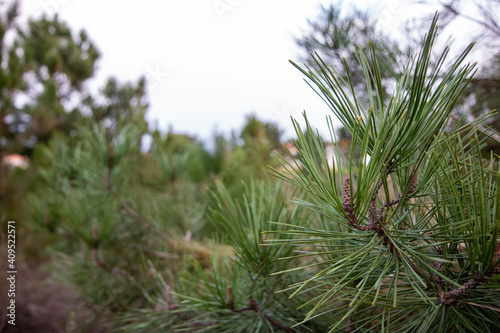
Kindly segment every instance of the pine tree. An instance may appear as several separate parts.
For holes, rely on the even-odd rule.
[[[326,216],[330,223],[322,228],[312,228],[290,224],[285,232],[300,235],[299,239],[285,244],[300,246],[307,243],[311,248],[307,256],[317,262],[317,269],[309,273],[307,278],[290,285],[291,297],[308,293],[310,310],[302,322],[306,323],[319,315],[329,316],[332,323],[330,331],[362,332],[367,331],[460,332],[496,332],[500,327],[500,311],[498,279],[500,252],[497,242],[500,219],[500,208],[498,157],[491,154],[487,161],[480,155],[486,139],[478,126],[493,114],[488,114],[468,124],[464,119],[448,130],[450,115],[462,91],[474,72],[474,65],[460,65],[472,45],[444,72],[440,73],[448,50],[444,51],[435,65],[430,67],[431,52],[437,32],[436,16],[418,55],[411,58],[391,97],[386,97],[373,47],[368,61],[362,52],[357,55],[366,79],[366,88],[370,101],[369,107],[358,100],[347,68],[347,81],[315,55],[316,69],[299,68],[322,97],[352,136],[352,150],[359,146],[363,156],[372,158],[358,163],[342,155],[338,146],[335,173],[328,169],[326,160],[315,159],[315,152],[322,151],[322,142],[318,136],[305,136],[295,120],[299,143],[305,148],[300,152],[305,170],[284,164],[286,171],[274,171],[275,175],[297,186],[309,195],[302,204]],[[295,269],[306,270],[308,265]]]
[[[436,17],[418,55],[410,59],[391,97],[387,97],[382,85],[374,48],[369,51],[370,62],[362,51],[358,51],[358,60],[365,76],[369,106],[358,100],[346,66],[347,79],[316,56],[314,69],[297,66],[328,104],[353,138],[351,150],[359,149],[361,160],[348,159],[336,145],[335,169],[330,169],[324,154],[324,140],[307,123],[304,131],[295,119],[300,162],[290,163],[280,155],[281,168],[270,171],[297,189],[294,204],[288,200],[292,188],[279,184],[274,189],[270,182],[248,184],[243,197],[235,198],[221,185],[213,192],[209,220],[219,229],[222,240],[233,247],[214,257],[208,267],[194,262],[194,268],[180,273],[175,280],[166,278],[157,270],[158,294],[146,293],[154,306],[123,315],[123,330],[139,332],[165,331],[212,332],[390,332],[495,332],[500,328],[499,280],[500,248],[497,242],[500,219],[499,171],[497,157],[492,154],[486,161],[480,154],[486,138],[479,125],[493,114],[488,114],[471,123],[462,120],[449,129],[451,113],[462,91],[474,72],[474,65],[461,65],[471,46],[446,69],[442,69],[448,50],[444,51],[434,67],[430,63],[431,52],[437,33]],[[336,141],[332,125],[332,142]]]
[[[317,65],[310,55],[317,52],[325,62],[338,69],[343,78],[346,79],[346,73],[342,70],[344,61],[348,63],[350,79],[356,89],[358,99],[364,102],[369,96],[365,93],[363,70],[356,58],[357,47],[367,52],[370,47],[376,48],[376,59],[380,73],[382,86],[387,94],[394,83],[403,73],[404,69],[402,65],[408,61],[410,49],[419,49],[421,40],[414,37],[416,31],[423,31],[432,20],[433,15],[420,17],[405,24],[404,30],[399,31],[405,36],[399,40],[387,32],[388,25],[380,24],[390,17],[397,18],[395,13],[377,15],[377,11],[369,9],[361,10],[353,6],[349,11],[340,3],[321,8],[320,14],[312,20],[308,20],[309,28],[304,34],[296,39],[296,43],[305,53],[304,59],[312,68]],[[460,43],[460,39],[448,25],[460,18],[471,30],[475,29],[479,32],[473,39],[477,41],[474,53],[485,58],[480,69],[467,85],[455,107],[453,119],[458,121],[462,115],[477,117],[499,107],[500,72],[499,62],[500,40],[500,28],[498,24],[500,9],[499,1],[480,0],[471,2],[454,0],[443,2],[429,0],[418,2],[422,5],[437,5],[441,7],[442,15],[439,29],[443,32],[451,32],[451,39]],[[497,142],[500,138],[494,134],[500,130],[499,116],[488,118],[483,124],[483,130],[488,131],[490,126],[494,131],[488,133],[494,138],[486,141],[485,158],[492,149],[497,155],[500,151],[500,147]],[[395,1],[388,4],[388,9],[398,5]],[[433,64],[439,58],[430,58]],[[338,135],[343,139],[342,131],[338,131]],[[398,28],[392,23],[390,29]]]
[[[51,164],[39,172],[45,184],[30,202],[32,220],[41,228],[61,236],[53,251],[61,278],[79,290],[96,313],[107,313],[115,329],[127,332],[494,332],[500,328],[500,247],[497,242],[500,223],[500,205],[498,156],[492,154],[485,160],[481,154],[486,138],[480,125],[492,116],[491,112],[468,123],[465,118],[451,126],[451,112],[474,72],[475,64],[462,64],[472,45],[445,69],[446,48],[435,63],[430,61],[437,32],[436,17],[417,54],[410,57],[391,95],[384,89],[375,46],[355,53],[363,74],[367,99],[359,99],[346,62],[341,70],[330,66],[316,54],[314,67],[296,65],[352,137],[349,158],[336,143],[335,132],[329,120],[335,155],[332,170],[324,154],[324,141],[305,119],[305,129],[294,119],[299,157],[288,160],[277,153],[278,166],[269,169],[274,178],[249,179],[242,185],[243,191],[231,191],[232,182],[223,182],[224,163],[218,163],[221,173],[206,177],[208,170],[196,165],[204,160],[194,158],[201,146],[186,136],[156,135],[148,155],[139,151],[144,125],[141,116],[130,122],[120,119],[110,128],[103,119],[86,118],[77,128],[81,141],[73,145],[56,137],[42,150]],[[248,148],[262,144],[257,133],[265,132],[266,126],[251,121],[242,133]],[[142,115],[140,103],[131,109],[133,115]]]
[[[99,52],[83,30],[76,37],[64,22],[60,21],[57,16],[51,19],[44,17],[38,20],[29,20],[26,27],[19,27],[16,21],[18,14],[18,1],[12,1],[5,5],[0,13],[0,91],[0,208],[11,218],[20,214],[20,206],[33,178],[31,170],[25,172],[8,170],[3,163],[3,157],[12,154],[31,155],[37,143],[48,142],[54,133],[58,131],[69,135],[73,132],[76,121],[82,117],[83,110],[75,106],[75,101],[86,95],[84,84],[94,73],[95,63],[99,56]]]

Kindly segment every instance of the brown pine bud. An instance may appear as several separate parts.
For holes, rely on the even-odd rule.
[[[226,295],[226,304],[228,304],[231,308],[233,307],[232,292],[232,288],[231,286],[227,286]]]
[[[346,206],[348,207],[352,207],[352,204],[350,190],[350,178],[348,174],[347,176],[344,183],[343,192],[344,208],[344,210]]]
[[[95,226],[94,226],[92,228],[92,234],[94,243],[94,247],[96,250],[99,246],[98,233],[97,227]]]
[[[500,243],[497,243],[496,249],[493,257],[492,262],[493,264],[499,260],[500,258]],[[494,272],[496,273],[500,273],[500,263],[498,263],[494,268]]]

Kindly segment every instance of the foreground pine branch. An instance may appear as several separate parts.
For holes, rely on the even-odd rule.
[[[308,197],[297,202],[326,216],[329,222],[315,228],[289,223],[283,234],[295,234],[298,238],[288,242],[274,241],[275,246],[309,246],[308,257],[315,263],[296,267],[293,271],[303,271],[306,277],[286,289],[292,297],[307,294],[311,308],[301,323],[317,320],[318,316],[327,316],[333,323],[328,330],[355,332],[373,331],[392,332],[494,332],[500,329],[500,291],[498,230],[500,226],[500,203],[498,159],[492,155],[486,161],[480,156],[487,136],[481,137],[481,125],[491,114],[471,123],[459,122],[451,131],[447,131],[455,103],[474,71],[474,65],[461,65],[471,46],[443,71],[447,50],[441,56],[436,66],[430,69],[431,52],[436,36],[436,16],[418,54],[409,62],[390,100],[382,88],[380,74],[373,49],[369,58],[360,52],[358,59],[366,77],[366,86],[371,105],[366,107],[356,96],[356,92],[348,74],[346,79],[315,55],[313,69],[295,65],[307,78],[310,84],[329,106],[352,136],[351,156],[346,157],[335,144],[334,170],[330,169],[323,155],[323,141],[313,130],[305,117],[306,128],[303,132],[297,120],[293,120],[298,138],[295,144],[302,148],[292,164],[278,154],[283,169],[270,172],[306,192]],[[361,151],[361,160],[353,159],[353,151]],[[291,270],[282,270],[284,276]]]
[[[140,153],[140,124],[119,122],[107,129],[103,122],[88,120],[77,127],[82,140],[73,146],[62,140],[52,140],[46,151],[53,166],[40,173],[46,185],[33,203],[33,218],[43,228],[60,237],[54,255],[58,276],[76,287],[97,313],[111,313],[116,330],[127,332],[497,332],[500,328],[500,204],[498,155],[484,159],[482,124],[490,115],[468,122],[450,123],[451,112],[476,67],[462,64],[470,47],[445,69],[447,49],[431,67],[431,54],[437,30],[435,19],[419,53],[407,64],[390,98],[383,87],[375,53],[357,55],[365,76],[369,103],[359,100],[347,67],[335,70],[316,55],[314,70],[297,66],[351,134],[350,154],[340,149],[330,120],[334,157],[328,162],[322,137],[313,130],[306,117],[304,131],[295,119],[297,154],[287,159],[276,155],[280,168],[269,171],[279,179],[241,181],[227,170],[199,182],[196,168],[188,169],[202,150],[184,151],[181,146],[161,148],[162,140],[158,140],[151,154]],[[247,147],[252,154],[242,160],[261,167],[261,147],[270,147],[251,135],[265,129],[254,120],[245,131],[245,149],[237,150],[236,158],[245,155]]]

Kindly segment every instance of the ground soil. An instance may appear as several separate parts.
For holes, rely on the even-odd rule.
[[[16,311],[15,326],[11,325],[5,321],[6,316],[5,311],[8,300],[5,280],[5,276],[0,284],[0,313],[2,317],[0,324],[0,332],[5,333],[83,333],[89,332],[103,333],[109,330],[102,322],[93,323],[89,324],[89,312],[84,306],[76,291],[66,286],[59,285],[53,281],[49,272],[45,271],[43,264],[37,263],[22,263],[17,266],[16,285]],[[6,267],[5,258],[0,258],[0,267]]]

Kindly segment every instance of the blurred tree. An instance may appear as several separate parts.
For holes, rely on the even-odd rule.
[[[355,52],[357,46],[366,51],[370,44],[374,46],[377,55],[372,59],[368,59],[367,65],[372,69],[375,59],[378,64],[384,95],[392,84],[392,80],[400,77],[404,69],[403,64],[407,62],[409,50],[419,48],[419,42],[411,38],[409,30],[403,32],[407,37],[407,45],[403,44],[388,32],[379,30],[375,13],[367,10],[363,11],[354,7],[348,12],[340,3],[321,8],[321,12],[315,20],[308,20],[309,29],[303,36],[296,38],[296,44],[308,53],[302,59],[308,66],[318,68],[312,58],[312,53],[317,52],[324,61],[339,72],[342,78],[351,80],[361,102],[368,104],[368,92],[357,89],[365,83],[365,75]],[[440,30],[446,29],[456,18],[462,18],[478,26],[479,32],[475,39],[481,42],[479,46],[481,52],[486,53],[487,58],[481,69],[472,80],[458,102],[459,104],[455,111],[455,122],[460,116],[469,115],[477,117],[500,106],[500,29],[499,24],[500,2],[483,0],[468,3],[457,0],[441,3],[444,18]],[[482,127],[489,132],[488,127],[493,127],[497,132],[500,128],[499,116],[489,119]],[[500,144],[494,140],[488,140],[488,149],[493,149],[495,153],[500,154]],[[432,17],[425,16],[420,18],[421,24],[415,24],[414,28],[427,27]],[[349,67],[349,79],[344,68]],[[464,4],[469,6],[465,14]],[[344,132],[339,132],[341,140]],[[421,2],[429,4],[429,0]],[[431,59],[433,63],[439,59]]]
[[[114,78],[109,78],[104,87],[97,96],[88,96],[83,100],[82,104],[90,109],[93,118],[99,122],[103,122],[105,127],[111,132],[115,131],[118,122],[126,120],[135,120],[141,122],[145,131],[148,127],[145,119],[145,114],[148,107],[147,97],[145,93],[145,88],[146,82],[145,78],[140,78],[136,84],[129,83],[121,84]]]
[[[0,101],[0,120],[1,153],[8,151],[14,150],[14,146],[15,127],[9,125],[18,116],[18,110],[15,105],[15,97],[18,92],[26,89],[26,83],[23,79],[23,75],[26,70],[23,61],[16,51],[20,45],[17,40],[10,46],[5,39],[7,32],[12,31],[15,27],[15,19],[17,16],[18,4],[16,2],[8,6],[5,11],[0,12],[0,58],[1,62],[0,73],[1,96]]]
[[[251,115],[246,118],[246,123],[243,128],[240,136],[243,141],[243,147],[248,154],[247,157],[247,161],[254,164],[255,166],[263,168],[267,163],[273,150],[278,148],[281,144],[280,143],[281,131],[275,124],[262,121]]]
[[[4,2],[0,14],[0,181],[0,199],[5,197],[5,168],[3,164],[3,157],[9,154],[19,154],[30,155],[36,143],[47,142],[56,129],[69,135],[74,129],[75,120],[81,117],[77,102],[84,92],[83,83],[94,74],[95,62],[100,55],[83,30],[77,37],[73,36],[67,25],[59,20],[56,15],[52,20],[43,17],[39,20],[29,20],[26,28],[17,27],[16,20],[18,13],[18,1]],[[12,199],[16,196],[12,192],[8,198]]]
[[[311,53],[317,52],[324,61],[337,70],[344,68],[345,64],[349,69],[350,78],[355,88],[363,87],[366,79],[363,73],[363,68],[357,60],[358,56],[356,52],[358,47],[367,52],[370,43],[374,45],[376,52],[376,59],[370,59],[369,63],[373,68],[373,60],[377,60],[382,80],[395,80],[400,76],[403,70],[402,65],[408,56],[408,50],[392,37],[384,32],[377,29],[376,21],[370,11],[363,11],[353,7],[349,11],[344,8],[340,2],[327,7],[321,6],[320,14],[313,20],[308,20],[309,30],[302,36],[296,39],[296,44],[308,53],[302,59],[310,66],[317,67],[311,57]],[[344,70],[340,73],[344,79],[348,79]]]
[[[477,0],[472,3],[458,0],[451,0],[442,4],[442,29],[448,28],[451,24],[459,19],[464,20],[476,27],[478,32],[474,38],[477,42],[477,46],[485,59],[479,71],[472,79],[460,101],[459,113],[471,115],[474,119],[493,109],[500,109],[500,24],[500,1],[496,0]],[[493,133],[500,131],[500,117],[491,118],[483,124],[483,130],[490,135],[493,135],[493,139],[488,140],[488,145],[496,154],[500,154],[500,144],[498,136]]]
[[[30,19],[25,27],[17,27],[15,20],[18,14],[18,2],[14,1],[0,14],[1,22],[1,59],[0,78],[1,92],[0,105],[0,157],[15,153],[31,156],[37,144],[49,142],[56,132],[62,133],[66,138],[76,142],[76,124],[83,118],[92,117],[98,122],[102,122],[106,129],[107,141],[112,141],[115,136],[117,123],[127,121],[135,123],[141,130],[134,144],[138,152],[141,148],[141,137],[147,130],[145,115],[148,105],[145,89],[146,82],[143,77],[135,83],[120,84],[115,78],[108,79],[104,88],[96,94],[90,94],[87,90],[85,84],[94,75],[96,62],[100,55],[95,46],[83,30],[75,37],[70,28],[56,16],[51,19],[44,17],[38,20]],[[9,187],[9,199],[1,204],[9,208],[28,189],[17,184],[16,194],[10,191],[12,186],[5,184],[5,169],[0,163],[0,198]],[[36,162],[49,163],[40,157]],[[4,38],[8,31],[11,39]]]
[[[14,41],[13,45],[8,45],[5,38],[8,31],[13,31],[18,11],[18,2],[13,2],[15,3],[6,5],[6,9],[0,12],[0,201],[5,197],[4,186],[5,168],[3,164],[4,158],[8,153],[17,152],[16,130],[11,125],[15,118],[20,116],[19,112],[15,104],[15,97],[18,91],[26,89],[26,84],[23,80],[23,76],[25,69],[20,56],[16,52],[19,43]]]
[[[55,128],[67,134],[74,129],[75,120],[81,116],[81,111],[78,107],[78,103],[86,93],[84,89],[84,82],[94,75],[95,63],[99,57],[99,53],[94,45],[88,38],[86,33],[82,30],[77,37],[72,34],[70,28],[56,16],[52,20],[43,17],[39,20],[29,20],[26,29],[18,28],[16,39],[17,48],[15,52],[22,55],[22,60],[24,67],[24,80],[26,84],[26,89],[20,97],[27,100],[20,109],[11,126],[12,130],[16,132],[19,143],[28,154],[32,149],[35,142],[47,142]]]
[[[248,115],[240,133],[233,132],[231,140],[227,143],[222,137],[216,138],[216,149],[214,153],[215,165],[221,165],[220,177],[233,195],[241,194],[243,190],[242,180],[259,179],[263,178],[265,166],[273,163],[271,156],[273,151],[281,147],[280,139],[281,131],[275,124],[258,119],[255,115]]]

